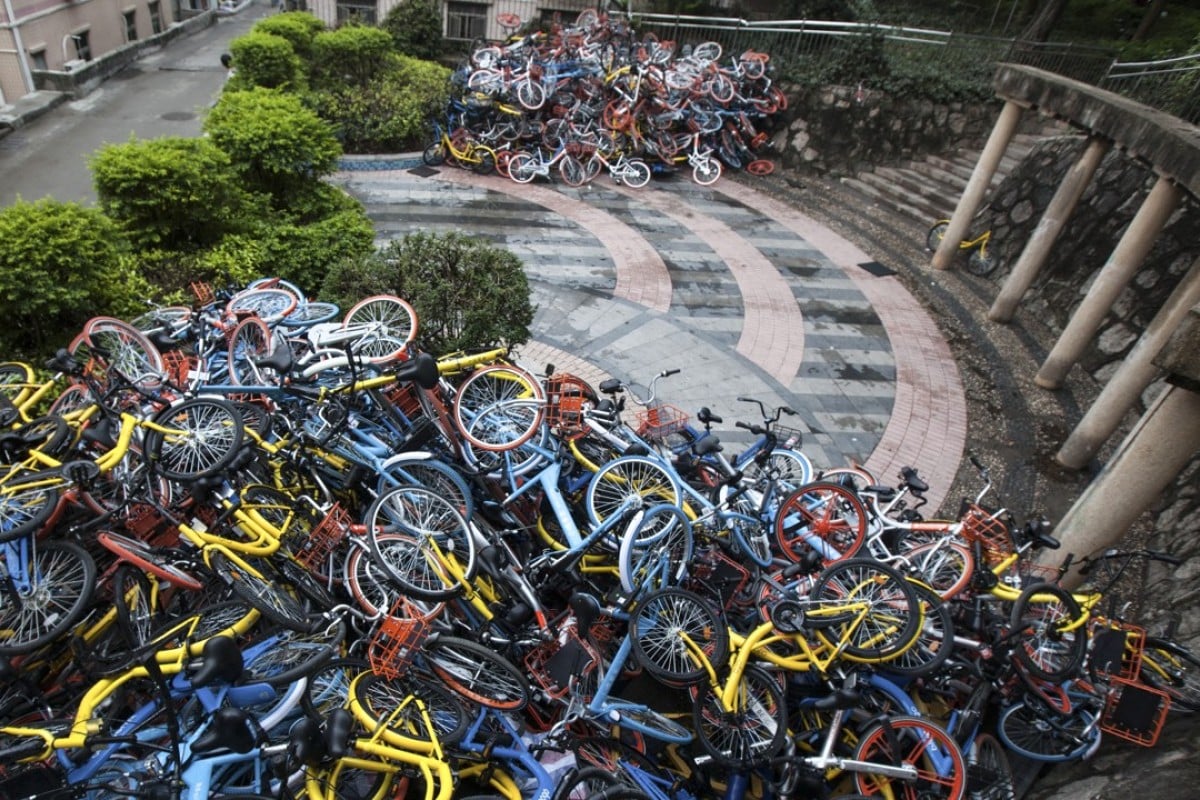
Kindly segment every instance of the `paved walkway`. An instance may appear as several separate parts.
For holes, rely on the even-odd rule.
[[[641,191],[614,186],[604,178],[580,190],[546,182],[523,186],[498,176],[480,177],[454,168],[341,172],[336,180],[365,202],[381,242],[417,231],[459,231],[484,238],[517,254],[526,264],[537,307],[532,341],[517,352],[528,367],[540,371],[547,361],[595,382],[609,374],[643,386],[659,371],[679,368],[680,374],[659,382],[659,398],[692,413],[705,404],[723,418],[721,439],[736,444],[750,437],[732,423],[757,420],[756,408],[736,399],[745,396],[798,410],[792,422],[806,431],[804,449],[818,468],[865,462],[881,480],[893,483],[901,465],[916,464],[931,486],[930,505],[940,505],[962,458],[966,434],[966,404],[953,356],[931,318],[890,272],[849,242],[778,201],[730,178],[702,188],[680,176],[657,179]]]

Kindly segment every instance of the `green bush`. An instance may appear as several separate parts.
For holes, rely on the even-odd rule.
[[[292,46],[294,52],[304,61],[310,60],[312,56],[313,39],[318,34],[326,30],[325,23],[310,12],[290,11],[265,17],[256,22],[251,32],[273,35],[286,39]]]
[[[225,92],[204,121],[203,128],[216,146],[228,154],[234,168],[243,178],[251,190],[264,192],[270,195],[276,208],[288,209],[293,195],[306,196],[311,186],[336,168],[341,149],[329,125],[293,95],[261,88],[245,91]]]
[[[360,88],[367,86],[385,66],[393,49],[392,37],[382,29],[358,25],[347,25],[335,30],[320,33],[313,39],[313,72],[318,86],[343,85]]]
[[[282,224],[265,231],[262,240],[265,264],[269,265],[269,273],[286,279],[306,289],[320,287],[332,265],[346,260],[361,260],[373,253],[374,229],[361,207],[339,212],[314,222],[302,225]]]
[[[385,153],[419,149],[425,144],[427,121],[445,109],[450,89],[450,70],[434,63],[398,55],[392,57],[388,70],[375,82],[364,88],[345,87],[317,93],[313,100],[318,113],[334,126],[335,134],[345,151],[351,153]]]
[[[233,60],[234,73],[226,84],[226,92],[261,87],[295,91],[304,88],[304,66],[289,40],[279,35],[252,31],[231,41],[230,50]]]
[[[442,18],[439,5],[435,0],[406,0],[406,2],[394,6],[381,23],[381,27],[389,33],[397,50],[401,53],[416,58],[432,61],[440,57],[443,51]]]
[[[129,246],[117,225],[101,211],[47,198],[34,202],[18,201],[0,211],[0,301],[4,305],[7,323],[0,332],[0,347],[7,358],[25,359],[38,364],[58,347],[66,346],[91,316],[105,314],[121,316],[129,313],[140,299],[150,296],[150,287],[138,275],[127,255]]]
[[[172,251],[196,250],[210,246],[229,234],[247,230],[265,207],[260,200],[245,191],[228,155],[211,140],[200,138],[165,137],[149,140],[132,139],[126,143],[104,145],[89,160],[101,209],[121,226],[138,249],[160,248]]]
[[[343,261],[333,266],[322,287],[322,297],[347,308],[362,297],[386,292],[407,299],[418,313],[420,343],[425,350],[437,354],[461,350],[475,350],[502,345],[515,346],[528,340],[534,311],[522,262],[513,253],[458,234],[440,235],[419,232],[389,243],[381,252],[363,259]]]

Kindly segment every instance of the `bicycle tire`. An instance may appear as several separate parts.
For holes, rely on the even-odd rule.
[[[86,323],[77,352],[72,354],[78,358],[85,354],[93,368],[102,373],[114,368],[126,379],[143,389],[155,389],[162,385],[165,373],[162,357],[158,349],[141,331],[124,321],[109,317],[94,317]],[[103,376],[97,373],[96,378],[103,380]]]
[[[916,577],[929,586],[944,600],[948,600],[958,595],[970,585],[975,571],[975,563],[974,556],[970,548],[957,542],[947,541],[937,541],[915,547],[905,553],[905,563],[909,566]]]
[[[379,496],[369,508],[365,519],[370,550],[376,563],[396,586],[407,593],[426,600],[446,600],[460,595],[465,589],[452,572],[447,571],[444,559],[446,553],[454,555],[459,570],[467,580],[473,579],[478,567],[475,541],[464,517],[452,503],[429,489],[411,486],[399,486]],[[378,534],[397,533],[407,535],[413,546],[405,552],[402,540],[390,542],[387,548],[381,546]]]
[[[801,486],[785,498],[776,514],[774,527],[777,542],[784,556],[795,563],[805,562],[812,550],[817,552],[826,566],[855,556],[865,543],[869,518],[865,506],[853,491],[838,484],[819,481]]]
[[[1070,714],[1061,714],[1040,701],[1028,702],[1023,701],[1009,706],[1002,711],[996,726],[996,731],[1000,739],[1009,750],[1026,758],[1041,762],[1056,763],[1080,759],[1094,748],[1102,734],[1093,715],[1084,709],[1076,707]]]
[[[777,446],[767,457],[767,465],[765,469],[759,465],[757,459],[750,459],[741,469],[746,479],[752,482],[756,489],[762,490],[768,477],[774,475],[779,487],[787,491],[792,491],[813,481],[814,470],[811,460],[800,451]]]
[[[922,606],[922,622],[914,645],[880,667],[884,670],[908,678],[913,678],[932,674],[944,664],[954,650],[954,633],[953,612],[949,604],[945,603],[934,589],[922,583],[910,581]]]
[[[432,489],[454,504],[466,519],[470,520],[474,514],[475,503],[471,490],[466,481],[455,468],[425,452],[410,452],[399,454],[388,459],[379,467],[380,477],[376,491],[380,494],[398,483],[410,484]]]
[[[227,355],[229,383],[241,386],[271,386],[279,384],[280,376],[270,367],[261,366],[256,362],[271,355],[273,342],[273,336],[266,323],[255,315],[241,321],[230,334]]]
[[[446,162],[446,150],[442,142],[439,140],[427,146],[422,154],[422,161],[426,166],[435,167],[440,166]]]
[[[898,715],[886,717],[861,734],[855,754],[855,760],[878,763],[894,766],[909,765],[916,768],[917,779],[912,781],[856,771],[854,777],[856,790],[867,795],[885,794],[898,800],[962,800],[966,794],[967,766],[962,751],[952,737],[941,727],[919,717]],[[937,760],[949,761],[939,769]]]
[[[309,630],[312,621],[304,605],[280,585],[265,576],[270,572],[256,567],[253,559],[244,559],[249,569],[234,561],[222,551],[215,551],[208,558],[214,573],[231,588],[235,595],[255,608],[262,616],[280,626],[301,632]]]
[[[255,314],[264,322],[270,325],[277,323],[289,315],[298,306],[300,298],[291,291],[280,286],[267,287],[247,289],[235,295],[226,305],[226,314],[235,317],[246,314]]]
[[[453,691],[477,704],[502,710],[515,711],[526,707],[530,697],[529,685],[524,672],[509,661],[489,648],[469,640],[451,636],[440,635],[424,643],[423,656],[432,671]]]
[[[346,314],[342,328],[348,328],[359,324],[375,329],[371,335],[355,342],[355,351],[364,357],[368,362],[376,365],[390,363],[402,358],[408,347],[417,336],[419,324],[416,312],[408,302],[396,296],[380,294],[365,298],[354,305]]]
[[[927,233],[925,242],[927,251],[936,252],[942,241],[949,226],[949,220],[946,221],[939,221],[932,226]]]
[[[1140,679],[1152,687],[1165,691],[1170,695],[1172,704],[1191,711],[1200,711],[1200,659],[1184,646],[1170,639],[1161,637],[1147,637],[1143,649]]]
[[[615,705],[609,705],[607,720],[615,719],[616,724],[628,731],[639,733],[658,742],[680,744],[690,743],[696,737],[689,728],[648,707],[628,705],[619,702]]]
[[[29,479],[16,481],[0,486],[0,544],[12,542],[40,531],[53,515],[59,505],[62,485],[59,481],[46,482],[49,477],[43,473],[32,475]]]
[[[754,665],[745,668],[737,687],[732,710],[726,710],[719,695],[718,687],[706,686],[693,694],[693,728],[703,749],[719,764],[727,769],[740,770],[767,763],[781,752],[786,744],[788,728],[787,707],[782,689],[775,677]]]
[[[530,153],[519,153],[509,159],[508,166],[509,177],[516,183],[525,184],[532,182],[538,174],[538,162]]]
[[[20,426],[14,432],[28,449],[33,449],[56,458],[64,453],[72,438],[71,426],[59,415],[49,415],[36,418]]]
[[[563,157],[558,166],[559,173],[565,184],[572,187],[578,187],[584,185],[588,180],[588,171],[578,158],[573,155],[568,154]]]
[[[967,755],[967,800],[1015,800],[1016,795],[1014,778],[1011,765],[1004,747],[995,737],[983,731],[976,736]]]
[[[1043,583],[1026,587],[1014,603],[1009,622],[1014,633],[1020,631],[1013,653],[1020,665],[1033,676],[1051,683],[1060,683],[1076,676],[1082,664],[1087,645],[1085,629],[1081,626],[1073,630],[1062,630],[1063,626],[1079,620],[1082,613],[1079,605],[1071,594],[1057,585]]]
[[[154,606],[156,594],[145,572],[130,563],[119,564],[110,579],[113,601],[118,629],[129,651],[134,651],[151,641],[152,632],[161,627],[162,616]]]
[[[636,499],[635,508],[662,504],[681,505],[681,493],[671,473],[656,460],[641,456],[624,456],[605,463],[592,477],[586,489],[585,501],[589,518],[593,524],[599,525],[623,506],[628,498]]]
[[[470,720],[458,696],[438,681],[421,675],[413,669],[395,679],[376,674],[362,674],[353,681],[352,689],[357,709],[365,716],[364,722],[372,732],[384,726],[391,732],[407,740],[422,744],[430,743],[431,739],[414,703],[409,702],[401,708],[411,697],[419,698],[425,705],[431,719],[438,742],[443,746],[455,744],[465,733]]]
[[[870,558],[842,560],[825,569],[817,579],[810,593],[806,613],[808,621],[816,627],[815,634],[831,647],[838,648],[844,658],[875,663],[894,659],[916,643],[922,624],[920,603],[915,588],[899,572]],[[866,614],[854,609],[845,615],[838,610],[848,603],[866,605]]]
[[[496,364],[476,370],[459,385],[453,404],[453,414],[455,425],[464,438],[474,447],[487,451],[507,451],[518,447],[531,439],[539,429],[545,417],[545,392],[539,380],[527,371],[514,365]]]
[[[312,717],[319,720],[325,719],[335,710],[345,708],[351,695],[351,687],[355,678],[360,674],[371,671],[366,659],[355,657],[335,657],[321,664],[308,675],[304,694],[301,699],[302,708]]]
[[[692,177],[693,181],[700,185],[706,186],[714,184],[722,176],[722,164],[715,158],[709,157],[699,161],[693,166]]]
[[[36,381],[36,376],[32,366],[24,362],[11,361],[9,362],[0,362],[0,390],[14,406],[20,406],[33,392],[31,386]]]
[[[995,270],[998,264],[997,260],[990,254],[985,251],[984,246],[980,246],[971,253],[967,260],[966,269],[970,274],[980,277],[985,277]]]
[[[468,161],[471,171],[480,175],[488,175],[497,170],[497,159],[495,153],[489,148],[485,146],[477,145],[471,148]]]
[[[244,655],[245,662],[240,681],[244,683],[264,683],[277,687],[285,686],[307,678],[333,659],[338,653],[345,640],[347,631],[345,623],[339,620],[330,624],[321,619],[322,624],[313,625],[305,633],[290,628],[266,635],[270,646],[252,656]],[[252,650],[255,641],[243,647],[244,653]]]
[[[649,183],[652,175],[650,167],[643,161],[639,159],[631,159],[625,163],[624,171],[621,174],[621,182],[625,185],[635,189],[644,187]]]
[[[635,517],[622,536],[618,552],[618,576],[623,590],[632,594],[666,588],[680,583],[686,577],[694,549],[694,540],[690,524],[681,510],[674,505],[658,505]]]
[[[239,453],[244,434],[242,419],[234,406],[227,401],[215,398],[200,397],[187,400],[163,410],[154,416],[153,423],[170,430],[166,433],[153,429],[148,430],[145,439],[145,449],[158,473],[169,480],[190,481],[215,475],[230,464]]]
[[[0,655],[17,655],[27,653],[54,641],[73,627],[90,606],[95,588],[96,572],[95,562],[82,546],[67,540],[38,541],[29,538],[26,563],[30,566],[25,588],[13,586],[0,593]],[[23,547],[11,543],[6,548]],[[19,601],[14,597],[16,593],[22,595]]]
[[[330,321],[339,315],[340,307],[334,303],[323,301],[306,301],[298,306],[295,310],[278,323],[290,331],[308,328],[319,323]]]
[[[517,82],[514,88],[514,92],[518,103],[526,109],[531,111],[535,111],[543,107],[546,102],[546,93],[545,88],[541,83],[528,79]]]
[[[693,592],[677,588],[666,588],[650,594],[639,603],[630,620],[632,649],[638,663],[657,680],[674,685],[690,685],[709,675],[704,665],[698,663],[680,634],[685,633],[702,652],[710,665],[719,673],[729,658],[729,637],[726,625],[709,603]]]
[[[364,612],[372,616],[387,614],[395,603],[399,595],[388,575],[378,564],[368,548],[355,546],[344,561],[343,576],[346,588]],[[394,544],[404,552],[416,546],[412,537],[397,533],[376,534],[377,543],[387,559],[387,549]],[[422,609],[427,616],[436,617],[441,613],[442,605]]]

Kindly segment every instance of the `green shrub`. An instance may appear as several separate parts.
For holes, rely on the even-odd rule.
[[[435,0],[406,0],[389,11],[380,26],[391,35],[396,49],[401,53],[413,57],[426,60],[436,60],[442,53],[444,45],[442,31],[443,23],[439,5]]]
[[[270,195],[276,208],[288,209],[293,194],[305,195],[311,185],[335,169],[342,151],[329,125],[293,95],[261,88],[245,91],[225,92],[204,121],[203,128],[215,145],[228,154],[234,168],[243,178],[251,190],[264,192]]]
[[[313,39],[313,71],[319,86],[346,85],[360,88],[367,86],[385,66],[393,49],[392,37],[382,29],[358,25],[347,25],[335,30],[320,33]]]
[[[403,56],[393,56],[389,68],[372,84],[363,88],[345,87],[317,93],[313,101],[318,113],[334,126],[335,134],[345,151],[351,153],[384,153],[420,149],[424,144],[427,121],[445,108],[450,92],[450,71],[437,64]]]
[[[199,138],[164,137],[150,140],[132,139],[126,143],[105,145],[92,156],[90,164],[100,205],[106,214],[122,226],[131,241],[139,249],[160,248],[171,251],[188,251],[208,247],[229,234],[248,230],[265,205],[242,188],[241,181],[228,155],[211,140]]]
[[[322,297],[346,308],[364,296],[387,292],[408,300],[418,312],[419,342],[425,350],[438,354],[461,350],[475,350],[502,345],[515,346],[528,340],[534,311],[522,262],[513,253],[458,234],[438,235],[420,232],[389,243],[381,252],[363,259],[344,261],[333,266],[322,287]]]
[[[234,73],[226,84],[226,92],[260,87],[297,91],[304,87],[304,66],[289,40],[278,35],[252,31],[231,41],[230,49],[233,59]]]
[[[311,60],[313,40],[316,35],[326,30],[325,23],[310,12],[290,11],[265,17],[256,22],[251,32],[273,35],[286,39],[292,46],[294,52],[304,61]]]
[[[103,314],[124,315],[142,298],[150,296],[149,286],[141,280],[126,256],[129,245],[116,224],[101,211],[47,198],[34,202],[18,201],[0,211],[0,301],[5,309],[7,323],[0,332],[0,345],[6,358],[26,359],[38,364],[58,347],[66,346],[90,317]]]
[[[265,231],[263,236],[264,258],[270,273],[286,279],[306,289],[320,287],[332,265],[347,260],[361,260],[373,253],[374,229],[361,207],[342,211],[317,221],[302,225],[282,224]]]

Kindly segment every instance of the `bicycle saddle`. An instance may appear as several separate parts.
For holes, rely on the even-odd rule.
[[[709,435],[699,440],[692,448],[694,452],[697,456],[703,456],[715,452],[719,452],[723,449],[718,437]]]
[[[921,494],[929,490],[929,485],[923,480],[919,476],[915,468],[907,466],[901,468],[900,476],[902,480],[908,487],[913,494]]]
[[[601,611],[600,604],[595,596],[581,592],[572,593],[568,603],[576,618],[577,630],[582,637],[586,637]]]
[[[76,375],[82,373],[82,367],[79,361],[75,359],[69,351],[64,348],[60,348],[56,353],[54,357],[47,361],[46,365],[49,369],[66,374]]]
[[[248,753],[257,745],[257,737],[252,728],[254,721],[245,709],[234,707],[222,707],[213,714],[210,726],[192,744],[192,753],[204,753],[222,749],[226,749],[239,753]]]
[[[241,676],[244,666],[241,650],[230,636],[214,636],[205,643],[201,654],[202,664],[191,674],[190,682],[193,687],[200,687],[218,682],[233,683]]]
[[[325,750],[330,758],[340,758],[348,754],[351,750],[351,740],[354,728],[354,718],[349,710],[343,708],[332,711],[328,719],[325,730]]]
[[[309,716],[304,716],[289,728],[288,737],[288,751],[293,760],[298,763],[308,765],[315,765],[324,759],[326,755],[325,739],[319,722]]]
[[[269,368],[281,375],[289,374],[293,368],[294,360],[291,348],[285,343],[281,343],[267,356],[252,359],[256,366]]]
[[[436,359],[428,353],[421,353],[403,363],[395,372],[397,382],[414,382],[421,388],[427,390],[437,387],[440,377]]]

